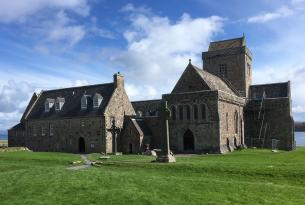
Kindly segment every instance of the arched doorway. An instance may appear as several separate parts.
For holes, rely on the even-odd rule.
[[[85,153],[85,141],[83,137],[80,137],[79,140],[79,153]]]
[[[129,145],[129,154],[133,154],[133,147],[131,143]]]
[[[184,151],[194,151],[194,138],[193,133],[189,130],[187,130],[184,135],[183,137],[183,141]]]

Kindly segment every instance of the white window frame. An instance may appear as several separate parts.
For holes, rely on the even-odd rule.
[[[46,132],[44,131],[46,131],[44,126],[41,126],[41,136],[45,136],[46,134]]]
[[[55,124],[51,123],[49,125],[49,130],[50,136],[53,136],[54,134],[54,125]]]
[[[81,99],[81,108],[82,110],[86,110],[87,108],[88,103],[87,98],[84,94],[83,97]]]

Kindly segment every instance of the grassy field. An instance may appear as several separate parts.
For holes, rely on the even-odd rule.
[[[268,150],[243,150],[224,155],[207,155],[187,157],[177,157],[177,164],[163,164],[151,163],[152,157],[132,155],[114,156],[107,160],[102,167],[96,167],[75,171],[65,169],[73,161],[80,159],[79,155],[56,153],[44,153],[20,152],[0,153],[0,188],[1,204],[115,204],[141,204],[145,205],[152,204],[256,204],[305,204],[305,148],[298,148],[297,151],[272,153]],[[88,157],[93,160],[99,159],[100,154],[92,154]]]

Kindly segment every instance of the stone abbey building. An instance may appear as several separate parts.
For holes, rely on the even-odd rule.
[[[285,82],[260,85],[252,85],[252,55],[245,42],[245,37],[221,41],[211,42],[208,51],[202,53],[203,67],[199,68],[194,65],[190,61],[171,93],[163,94],[161,100],[153,100],[130,102],[124,88],[124,77],[118,73],[114,75],[114,79],[112,83],[43,91],[38,95],[34,93],[25,111],[19,124],[9,130],[9,146],[25,146],[35,151],[82,152],[98,152],[111,153],[116,150],[125,153],[140,153],[147,149],[160,149],[160,123],[159,110],[162,100],[167,100],[171,113],[169,124],[171,150],[175,153],[224,153],[239,148],[250,146],[293,150],[295,146],[294,131],[294,124],[291,109],[291,101],[290,82]]]

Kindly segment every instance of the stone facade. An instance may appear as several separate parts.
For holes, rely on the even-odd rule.
[[[22,138],[18,137],[18,142],[15,142],[16,137],[14,135],[16,128],[14,127],[8,131],[10,146],[25,146],[34,151],[45,151],[68,152],[76,153],[79,152],[98,152],[111,153],[113,149],[112,136],[110,131],[112,119],[115,118],[116,126],[122,129],[125,116],[135,115],[134,110],[129,100],[124,88],[124,77],[119,73],[114,75],[114,83],[95,85],[47,91],[42,91],[33,102],[29,104],[30,108],[26,110],[22,118],[22,122],[24,126],[22,131],[17,131],[24,133]],[[60,110],[60,104],[56,105],[58,98],[65,100]],[[85,107],[83,107],[82,100],[85,99]],[[100,100],[95,101],[96,95]]]
[[[161,102],[166,100],[171,111],[171,117],[169,121],[170,147],[174,153],[224,153],[248,146],[256,146],[272,148],[276,140],[278,149],[293,150],[295,146],[293,120],[291,112],[291,103],[290,82],[259,85],[252,85],[252,55],[245,42],[245,37],[221,41],[211,42],[208,52],[202,52],[203,70],[195,66],[190,61],[171,93],[162,95],[162,99],[130,102],[124,88],[124,77],[118,73],[114,75],[113,83],[47,91],[43,91],[38,95],[34,94],[19,124],[9,130],[9,146],[26,146],[35,151],[82,152],[97,152],[112,153],[114,145],[113,136],[110,130],[113,118],[115,119],[115,128],[122,130],[117,138],[119,152],[136,154],[142,152],[146,149],[159,149],[161,145],[161,124],[159,113]]]

